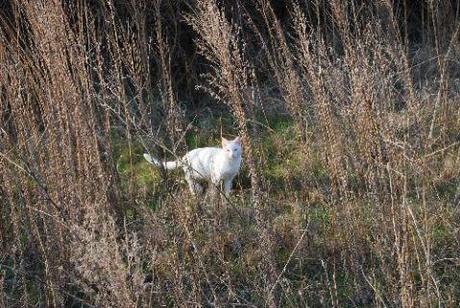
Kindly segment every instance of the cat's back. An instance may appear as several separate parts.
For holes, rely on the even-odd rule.
[[[197,148],[189,152],[185,155],[185,157],[188,161],[193,162],[208,163],[212,161],[216,155],[217,155],[222,151],[220,148],[214,147],[205,147],[201,148]]]
[[[215,159],[218,155],[221,149],[212,147],[207,147],[203,148],[198,148],[191,151],[186,154],[183,159],[185,166],[187,166],[186,170],[193,178],[202,179],[208,179],[211,173]]]

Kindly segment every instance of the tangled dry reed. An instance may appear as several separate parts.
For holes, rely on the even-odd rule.
[[[460,198],[460,118],[458,60],[460,55],[458,3],[428,1],[422,5],[421,43],[417,45],[409,38],[412,24],[406,3],[323,0],[309,2],[287,1],[283,19],[278,4],[268,1],[226,3],[213,0],[179,1],[43,1],[12,0],[5,3],[0,26],[0,238],[0,280],[2,306],[185,306],[402,306],[457,306],[460,300],[459,281],[458,205]],[[229,110],[237,132],[243,137],[248,178],[240,177],[240,189],[229,205],[209,204],[187,198],[186,192],[167,175],[139,180],[139,148],[176,155],[187,147],[186,136],[195,134],[192,114],[201,112],[180,100],[182,89],[176,66],[179,40],[185,40],[178,29],[187,29],[195,38],[196,54],[185,57],[187,81],[208,95],[215,110]],[[271,128],[278,119],[287,117],[291,126],[285,131]],[[191,57],[200,59],[201,76],[188,62]]]

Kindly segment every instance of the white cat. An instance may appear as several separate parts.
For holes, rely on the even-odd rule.
[[[232,182],[240,168],[242,158],[241,141],[239,136],[233,140],[228,140],[222,137],[222,148],[212,147],[198,148],[191,151],[181,158],[175,161],[161,162],[148,154],[144,154],[144,158],[150,163],[158,167],[162,167],[168,170],[182,167],[185,173],[185,178],[193,195],[197,195],[203,193],[203,186],[199,183],[206,180],[215,186],[220,187],[221,182],[223,182],[223,189],[227,197],[232,189]]]

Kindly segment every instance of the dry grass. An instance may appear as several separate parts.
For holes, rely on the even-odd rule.
[[[0,281],[2,306],[140,307],[145,306],[351,306],[454,307],[460,303],[459,237],[460,163],[460,89],[458,83],[458,16],[450,5],[428,2],[421,13],[428,21],[422,24],[422,45],[418,46],[408,38],[412,20],[404,18],[389,0],[361,6],[359,1],[319,0],[310,4],[287,0],[287,17],[281,18],[276,3],[260,0],[253,6],[242,1],[228,6],[214,0],[201,0],[182,6],[166,1],[74,2],[9,0],[0,25],[0,221]],[[142,151],[168,156],[183,155],[186,148],[217,143],[220,128],[243,136],[245,165],[235,185],[235,195],[227,202],[192,199],[176,174],[161,174],[142,161]],[[170,35],[180,27],[189,27],[204,71],[197,86],[215,106],[199,110],[190,102],[180,102],[181,90],[175,68],[179,36]],[[166,11],[178,17],[171,23],[164,21]]]

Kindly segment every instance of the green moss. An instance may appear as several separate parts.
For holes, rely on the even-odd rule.
[[[113,155],[117,170],[121,180],[121,185],[123,189],[127,189],[131,187],[137,190],[150,190],[158,185],[161,180],[161,174],[159,169],[155,168],[144,159],[143,154],[145,151],[141,143],[137,142],[133,142],[130,144],[126,141],[124,141],[120,138],[115,137],[113,141],[114,146]]]
[[[448,181],[443,181],[435,185],[436,194],[440,197],[448,200],[452,200],[457,192],[460,182],[457,180],[452,180]]]
[[[302,156],[297,147],[296,137],[297,138],[295,129],[292,127],[292,123],[279,120],[273,126],[273,131],[260,137],[260,145],[266,160],[264,173],[268,180],[279,185],[291,173],[298,173],[302,164]]]
[[[433,239],[435,243],[450,242],[448,241],[454,240],[452,237],[452,230],[449,229],[447,225],[440,223],[436,223],[432,228],[432,233]]]
[[[309,216],[312,222],[318,222],[322,225],[329,225],[330,223],[330,217],[329,208],[326,206],[319,206],[312,208],[309,212]]]

